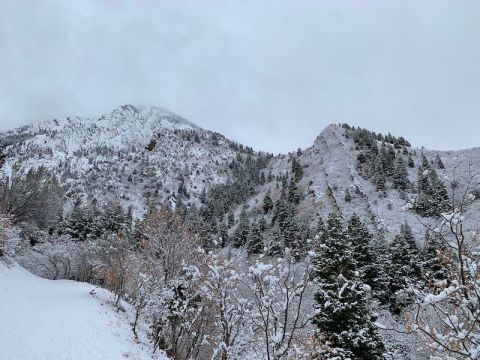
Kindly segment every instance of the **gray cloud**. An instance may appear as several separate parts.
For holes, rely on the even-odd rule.
[[[4,0],[0,9],[0,131],[34,121],[71,115],[95,116],[108,111],[121,104],[158,105],[168,108],[206,128],[218,131],[235,140],[272,152],[283,152],[310,145],[317,134],[329,123],[346,122],[380,131],[406,136],[415,144],[437,149],[463,148],[480,145],[476,135],[480,129],[480,48],[478,44],[480,3],[473,1],[347,1],[281,0],[247,1],[141,0],[122,1]]]

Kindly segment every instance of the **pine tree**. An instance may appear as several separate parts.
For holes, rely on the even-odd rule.
[[[265,214],[268,214],[273,208],[273,202],[272,200],[270,191],[268,191],[265,196],[263,202],[263,209]]]
[[[263,248],[263,240],[261,231],[258,224],[254,224],[252,227],[250,233],[249,231],[249,236],[247,246],[247,250],[249,254],[259,254],[262,252]]]
[[[362,282],[358,279],[355,262],[350,244],[346,233],[342,226],[341,221],[338,215],[330,213],[325,230],[318,240],[317,253],[313,260],[312,278],[316,281],[319,289],[314,297],[317,310],[313,322],[318,328],[318,335],[322,340],[327,342],[330,348],[336,349],[337,354],[325,351],[323,355],[326,359],[338,358],[338,352],[342,353],[345,358],[368,359],[382,359],[385,351],[384,345],[373,322],[375,318],[368,307],[365,287]]]
[[[305,252],[305,246],[299,224],[295,216],[287,218],[282,227],[281,231],[285,246],[289,248],[294,259],[298,261],[304,256]]]
[[[235,232],[234,239],[234,246],[238,248],[245,245],[247,243],[250,231],[250,226],[247,215],[245,209],[242,209],[242,211],[240,215],[239,224]]]
[[[393,313],[398,314],[405,305],[409,304],[411,300],[408,292],[410,285],[416,285],[421,279],[421,268],[420,253],[411,229],[406,222],[401,227],[400,234],[395,237],[389,248],[389,259],[387,272],[389,279],[388,287],[391,298],[391,309]]]
[[[430,170],[430,184],[431,198],[430,202],[432,209],[432,215],[436,216],[440,216],[444,212],[446,212],[451,209],[451,205],[447,190],[445,185],[440,179],[437,174],[435,170]]]
[[[427,231],[425,235],[425,247],[422,256],[422,265],[423,277],[425,284],[432,292],[437,294],[450,284],[449,279],[449,271],[448,267],[450,263],[449,257],[451,256],[448,249],[443,245],[438,237],[434,235],[432,235]]]
[[[303,176],[303,170],[301,165],[293,156],[291,164],[291,171],[294,176],[295,183],[296,182],[298,182]]]
[[[356,267],[359,272],[363,282],[371,287],[374,294],[379,294],[385,291],[385,275],[383,271],[384,263],[380,261],[382,258],[382,253],[377,253],[373,243],[373,236],[368,230],[366,226],[357,215],[353,215],[348,221],[347,230],[348,239],[351,244],[352,253],[356,264]]]
[[[422,151],[421,156],[422,163],[421,167],[423,171],[425,170],[429,170],[430,168],[430,164],[424,153]]]
[[[376,187],[377,192],[381,194],[385,194],[386,179],[385,178],[383,155],[380,153],[377,157],[375,166],[374,179],[374,183]]]
[[[438,153],[435,158],[435,162],[434,160],[435,166],[439,169],[443,169],[445,168],[443,163]]]
[[[395,188],[405,191],[410,185],[410,181],[408,179],[408,173],[403,160],[402,156],[398,156],[395,163],[395,168],[393,176],[393,183]]]
[[[298,189],[295,182],[294,181],[290,181],[288,188],[288,201],[293,204],[297,204],[300,202],[300,198],[298,193]]]
[[[409,153],[408,158],[408,167],[413,168],[415,167],[415,163],[412,156]]]

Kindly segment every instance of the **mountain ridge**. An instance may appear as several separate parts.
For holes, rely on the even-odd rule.
[[[238,181],[238,165],[254,159],[263,161],[256,174],[250,174],[254,180],[248,196],[240,195],[245,201],[233,200],[226,205],[238,219],[243,207],[247,206],[252,223],[262,220],[262,202],[266,193],[270,192],[274,201],[281,199],[283,184],[292,172],[292,158],[300,164],[304,174],[296,183],[299,200],[295,207],[300,218],[310,227],[332,210],[339,211],[348,217],[357,213],[377,231],[390,240],[405,220],[420,231],[415,212],[406,210],[415,194],[414,187],[407,192],[398,192],[388,180],[385,196],[379,196],[372,182],[358,171],[357,157],[365,150],[352,139],[355,128],[331,123],[318,135],[311,146],[297,153],[292,152],[275,156],[260,152],[236,143],[217,133],[206,130],[167,110],[157,107],[138,108],[132,105],[123,105],[97,118],[70,118],[41,122],[0,134],[4,157],[3,178],[17,168],[22,171],[43,165],[57,174],[69,195],[70,208],[79,200],[85,202],[90,197],[106,202],[113,200],[119,201],[125,209],[132,204],[138,217],[144,215],[149,207],[178,201],[185,202],[188,207],[204,207],[203,193]],[[390,137],[368,132],[379,138],[375,141],[379,149],[385,145],[400,156],[410,157],[416,166],[407,170],[409,182],[414,186],[417,175],[416,171],[424,155],[433,162],[436,156],[442,157],[446,169],[437,169],[439,176],[447,182],[458,181],[452,178],[472,166],[480,166],[480,148],[464,150],[434,151],[406,146],[403,140],[393,146]],[[261,175],[268,180],[262,183],[255,179]],[[350,199],[347,204],[345,200],[347,192]],[[266,215],[268,222],[275,219]],[[187,196],[179,195],[180,191],[184,191]]]

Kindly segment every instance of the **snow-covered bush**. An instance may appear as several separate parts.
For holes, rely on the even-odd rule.
[[[9,217],[5,215],[0,213],[0,260],[5,259],[11,259],[15,254],[16,250],[18,250],[20,243],[19,230],[13,226]]]
[[[86,253],[87,249],[85,243],[73,241],[68,235],[49,235],[44,232],[40,242],[30,247],[25,248],[18,257],[16,261],[36,275],[49,279],[74,279],[84,281],[91,280],[90,262]]]

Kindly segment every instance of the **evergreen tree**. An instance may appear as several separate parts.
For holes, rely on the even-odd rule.
[[[298,193],[298,189],[295,182],[294,181],[290,181],[288,188],[288,201],[293,204],[298,204],[300,200],[299,194]]]
[[[291,171],[294,176],[295,183],[296,182],[298,182],[303,176],[303,170],[301,164],[297,161],[295,157],[292,158],[291,167]]]
[[[408,167],[413,168],[415,167],[415,163],[412,156],[409,153],[408,158]]]
[[[433,236],[427,231],[425,235],[425,246],[422,258],[422,264],[423,278],[427,287],[434,293],[438,293],[450,285],[449,278],[449,271],[448,267],[450,263],[449,259],[450,255],[448,249],[444,246],[442,244],[437,236],[433,235]]]
[[[406,222],[401,227],[400,232],[389,246],[389,259],[387,272],[389,280],[388,284],[389,292],[391,297],[390,301],[391,309],[394,314],[398,314],[405,305],[409,304],[411,300],[411,296],[408,292],[410,286],[418,284],[421,279],[421,268],[420,253],[411,229]]]
[[[393,178],[393,183],[395,188],[405,191],[410,185],[410,181],[408,179],[408,173],[403,160],[402,156],[398,156],[395,163],[395,168]]]
[[[379,194],[384,194],[386,189],[386,179],[385,177],[383,156],[381,153],[377,156],[376,165],[375,163],[374,183],[376,187],[377,192],[381,193]]]
[[[421,167],[423,171],[425,170],[429,170],[430,168],[430,164],[424,153],[422,151],[421,156],[422,163]]]
[[[247,244],[248,239],[250,231],[250,226],[247,215],[245,209],[242,209],[242,211],[240,215],[239,224],[235,232],[234,239],[234,246],[238,248]]]
[[[268,255],[273,257],[277,256],[281,256],[283,253],[284,248],[282,245],[281,240],[281,236],[278,231],[274,231],[272,235],[272,237],[268,243],[268,248],[267,253]]]
[[[445,168],[443,163],[438,153],[435,158],[435,162],[434,160],[435,166],[439,169],[443,169]]]
[[[248,253],[251,254],[259,254],[262,252],[263,248],[263,240],[261,231],[258,224],[254,224],[251,229],[248,240],[247,249]]]
[[[447,212],[451,209],[451,205],[447,190],[445,185],[440,179],[437,174],[435,170],[430,170],[430,185],[431,197],[430,202],[432,209],[432,215],[436,216],[440,216],[443,212]]]
[[[268,191],[265,196],[263,202],[263,209],[265,214],[268,214],[273,208],[273,202],[272,200],[270,191]]]
[[[338,215],[330,213],[325,230],[318,240],[317,253],[313,260],[312,278],[317,282],[319,291],[314,295],[317,311],[313,321],[318,328],[318,336],[328,343],[330,348],[336,349],[335,353],[325,351],[323,355],[326,359],[338,359],[338,352],[344,355],[344,358],[367,359],[382,359],[385,351],[384,345],[373,322],[375,318],[368,307],[366,290],[362,282],[358,279],[355,262],[349,240]]]
[[[366,226],[357,215],[353,215],[348,222],[347,229],[347,233],[351,247],[356,266],[364,283],[370,286],[375,294],[380,294],[386,290],[384,281],[385,275],[383,271],[384,262],[378,262],[383,256],[375,250],[373,242],[373,236],[368,230]]]

